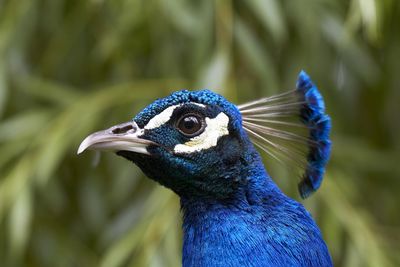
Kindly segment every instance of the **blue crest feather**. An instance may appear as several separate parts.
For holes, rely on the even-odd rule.
[[[329,158],[331,147],[329,136],[331,125],[330,117],[325,112],[325,104],[322,96],[307,74],[302,70],[298,77],[295,90],[250,102],[239,106],[243,120],[243,126],[253,140],[254,144],[276,159],[284,158],[292,161],[296,167],[300,167],[303,171],[302,179],[298,186],[301,197],[305,198],[318,189],[322,181],[325,168]],[[300,119],[301,124],[296,123]]]
[[[329,159],[331,148],[331,143],[329,139],[329,135],[331,127],[331,121],[329,116],[325,114],[325,105],[322,96],[307,74],[302,70],[299,75],[296,89],[298,93],[302,95],[305,101],[300,110],[300,114],[302,122],[309,127],[310,131],[309,137],[314,145],[310,147],[307,158],[308,164],[304,176],[298,186],[299,191],[302,198],[306,198],[320,187],[324,173],[326,164]]]

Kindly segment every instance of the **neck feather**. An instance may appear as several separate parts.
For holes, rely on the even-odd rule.
[[[181,196],[181,205],[184,217],[183,222],[184,239],[183,248],[183,266],[302,266],[332,266],[329,253],[317,227],[309,214],[302,205],[286,197],[278,188],[265,171],[260,158],[257,154],[250,153],[248,164],[239,180],[244,181],[234,193],[223,198],[200,195],[190,196]]]

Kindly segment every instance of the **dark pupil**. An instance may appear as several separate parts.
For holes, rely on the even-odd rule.
[[[201,123],[200,123],[198,118],[194,116],[189,116],[184,118],[183,118],[180,123],[179,128],[181,131],[187,134],[192,134],[198,131],[201,127]]]

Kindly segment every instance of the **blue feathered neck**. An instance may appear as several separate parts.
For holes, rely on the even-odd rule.
[[[242,160],[244,171],[240,172],[243,177],[235,177],[242,182],[236,193],[225,198],[208,198],[204,196],[181,196],[181,205],[184,216],[183,223],[184,235],[183,258],[183,266],[322,266],[332,266],[331,258],[318,228],[309,214],[300,203],[290,199],[281,192],[265,171],[260,156],[249,143],[247,156]]]

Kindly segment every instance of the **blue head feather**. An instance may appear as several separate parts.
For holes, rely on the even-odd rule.
[[[307,157],[308,163],[305,173],[302,180],[298,186],[301,197],[306,198],[320,187],[323,177],[326,165],[329,159],[331,148],[331,143],[329,139],[329,135],[331,128],[331,121],[329,116],[325,114],[325,105],[322,96],[307,74],[303,71],[301,71],[298,78],[297,89],[298,94],[301,95],[305,102],[300,109],[300,114],[302,122],[310,129],[310,138],[311,142],[309,152]]]
[[[206,105],[218,106],[227,113],[233,118],[231,122],[233,127],[237,129],[241,127],[241,117],[240,112],[235,105],[226,100],[224,97],[209,90],[205,89],[206,90],[193,91],[185,90],[177,91],[168,96],[164,98],[158,99],[148,106],[135,116],[134,120],[139,126],[143,126],[152,118],[168,107],[179,104],[183,104],[193,102]]]

